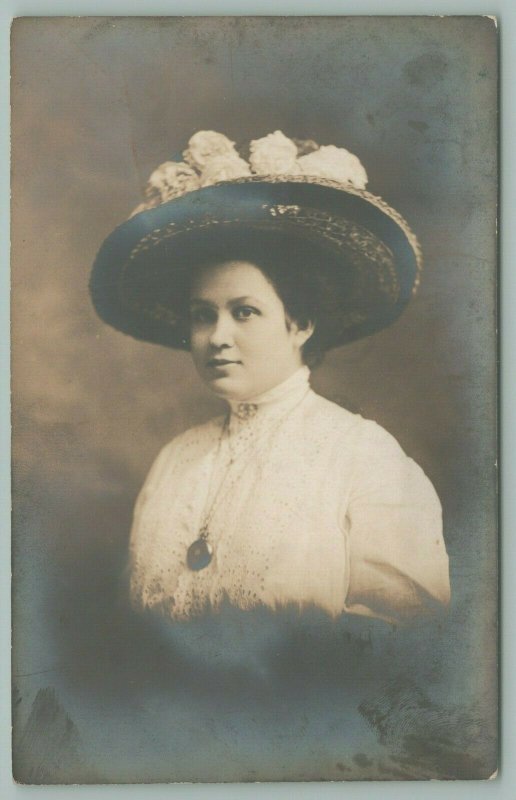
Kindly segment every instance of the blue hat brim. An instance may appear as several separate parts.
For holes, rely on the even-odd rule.
[[[244,250],[248,239],[258,236],[266,253],[281,236],[296,238],[313,253],[314,269],[324,268],[335,284],[335,307],[342,309],[329,320],[325,338],[326,348],[335,347],[369,335],[389,325],[399,317],[415,290],[421,272],[421,256],[415,237],[399,214],[381,200],[367,193],[320,180],[277,180],[250,178],[221,183],[191,192],[135,215],[115,229],[104,242],[94,262],[90,283],[92,302],[101,319],[117,329],[138,339],[187,350],[183,315],[176,300],[182,298],[191,268],[223,247],[234,247],[234,257]]]

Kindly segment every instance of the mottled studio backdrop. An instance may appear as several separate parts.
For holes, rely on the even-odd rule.
[[[495,377],[496,29],[488,18],[32,18],[15,21],[13,32],[12,93],[13,150],[12,289],[14,464],[14,646],[15,773],[26,782],[445,777],[486,777],[495,769],[496,623]],[[452,581],[452,608],[437,637],[432,670],[421,685],[403,661],[389,683],[362,696],[355,735],[335,711],[337,691],[328,677],[305,708],[293,697],[283,703],[217,687],[211,692],[193,688],[160,657],[147,631],[113,615],[135,496],[158,449],[180,431],[220,411],[220,405],[200,383],[187,355],[133,340],[103,325],[92,312],[87,289],[90,268],[101,241],[137,206],[150,171],[184,147],[191,134],[202,128],[223,132],[238,144],[280,129],[287,135],[345,147],[359,156],[369,175],[369,188],[402,212],[419,236],[426,260],[421,291],[396,325],[375,336],[329,354],[313,376],[313,387],[325,396],[384,425],[429,475],[442,499]],[[366,656],[382,665],[382,647]],[[425,738],[416,711],[426,709]],[[282,698],[293,689],[284,674]],[[367,651],[372,640],[358,632]]]

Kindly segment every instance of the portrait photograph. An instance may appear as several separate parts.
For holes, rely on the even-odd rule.
[[[262,16],[18,17],[11,28],[12,631],[12,769],[20,785],[487,780],[498,770],[497,226],[498,168],[498,26],[490,16]]]

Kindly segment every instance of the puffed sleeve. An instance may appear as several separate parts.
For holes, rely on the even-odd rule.
[[[139,607],[145,603],[148,580],[148,576],[155,571],[156,550],[155,544],[156,532],[156,525],[148,520],[145,512],[147,504],[154,494],[162,481],[167,478],[174,464],[176,453],[178,449],[178,439],[176,438],[163,447],[154,461],[139,493],[135,504],[129,542],[128,557],[124,576],[126,593],[132,606]]]
[[[178,447],[178,438],[171,441],[160,450],[157,456],[152,464],[138,495],[135,503],[133,515],[133,535],[137,529],[140,515],[145,502],[155,489],[161,480],[164,473],[168,469]]]
[[[349,564],[349,580],[346,604],[347,612],[382,618],[393,623],[442,608],[449,603],[450,595],[448,558],[443,538],[441,505],[432,484],[419,466],[405,454],[395,439],[376,423],[364,421],[347,512]]]

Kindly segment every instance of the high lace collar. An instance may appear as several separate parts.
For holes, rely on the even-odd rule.
[[[229,401],[231,412],[231,418],[244,421],[257,416],[263,416],[268,411],[287,409],[297,403],[305,396],[309,389],[310,369],[306,366],[302,366],[288,378],[267,391],[245,401]]]

